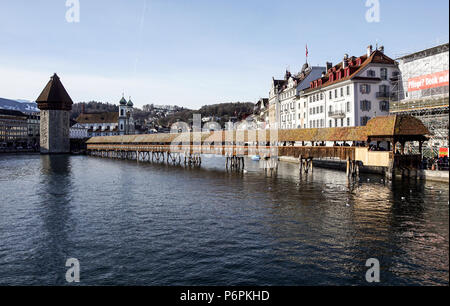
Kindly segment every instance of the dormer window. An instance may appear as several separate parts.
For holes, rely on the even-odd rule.
[[[361,59],[362,58],[357,58],[356,61],[356,66],[360,66],[362,62]]]
[[[344,77],[349,77],[350,75],[350,69],[348,68],[346,68],[344,72]]]

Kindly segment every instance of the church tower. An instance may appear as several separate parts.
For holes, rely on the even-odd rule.
[[[119,104],[119,123],[118,121],[119,127],[119,135],[126,135],[127,133],[127,102],[125,98],[123,96]]]
[[[59,154],[70,153],[70,113],[72,109],[73,102],[69,95],[65,89],[56,73],[52,77],[36,101],[37,105],[40,110],[40,140],[41,154]]]
[[[135,132],[135,127],[133,115],[133,107],[134,105],[132,101],[130,96],[128,103],[127,104],[127,134],[134,134]]]

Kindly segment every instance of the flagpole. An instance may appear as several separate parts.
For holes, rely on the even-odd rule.
[[[308,55],[309,55],[307,43],[306,46],[306,62],[308,65]]]

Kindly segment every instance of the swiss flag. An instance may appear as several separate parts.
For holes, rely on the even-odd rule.
[[[306,56],[307,58],[309,54],[308,50],[308,46],[306,44]]]

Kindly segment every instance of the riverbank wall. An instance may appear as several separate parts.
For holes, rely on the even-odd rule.
[[[449,171],[441,171],[423,170],[419,170],[417,177],[422,180],[437,182],[449,183]],[[341,171],[346,171],[346,161],[339,160],[325,159],[314,159],[313,166],[320,168],[331,169]],[[376,167],[360,166],[360,173],[365,173],[374,174],[385,175],[386,168],[380,167]],[[282,156],[278,158],[281,162],[285,162],[298,164],[299,162],[297,158],[285,156]]]

